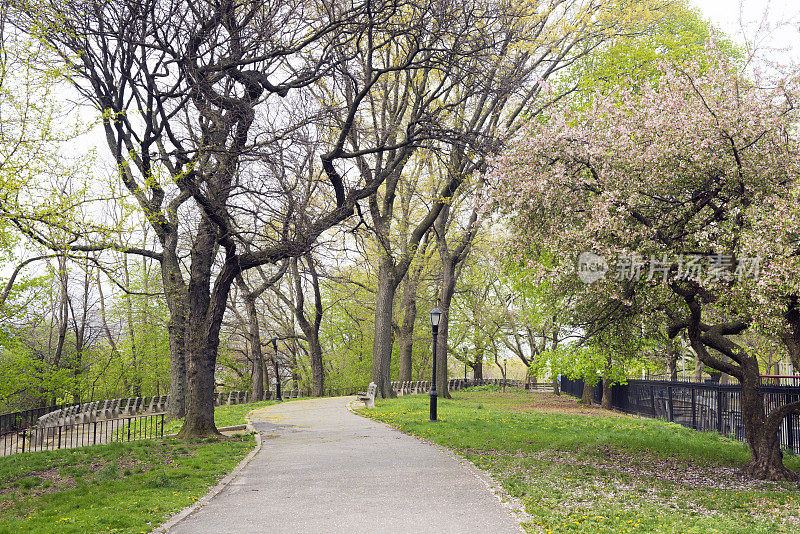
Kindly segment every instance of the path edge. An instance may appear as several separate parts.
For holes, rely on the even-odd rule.
[[[230,472],[226,475],[204,495],[196,501],[168,518],[167,521],[151,530],[150,534],[160,534],[165,533],[172,528],[208,503],[230,484],[260,451],[262,447],[262,441],[260,433],[256,431],[250,419],[250,415],[256,408],[244,416],[247,423],[244,427],[255,435],[256,445],[252,451]],[[226,428],[217,430],[237,430],[241,429],[242,425],[237,425],[236,427]]]
[[[451,449],[426,438],[407,433],[396,427],[384,422],[367,417],[358,413],[363,407],[355,404],[361,402],[356,400],[347,403],[348,410],[355,415],[386,426],[391,429],[422,442],[448,455],[456,461],[467,471],[485,484],[489,492],[497,498],[501,506],[505,509],[517,520],[519,530],[522,534],[526,532],[523,523],[533,524],[534,518],[526,511],[523,502],[510,495],[500,483],[488,472],[482,469],[468,459]]]

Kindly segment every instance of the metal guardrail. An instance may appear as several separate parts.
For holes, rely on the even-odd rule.
[[[52,450],[118,442],[128,442],[146,439],[164,438],[164,413],[139,416],[135,416],[73,424],[47,427],[35,427],[16,433],[6,434],[0,438],[0,456],[18,453]]]
[[[746,439],[740,400],[741,387],[737,384],[721,385],[710,381],[701,383],[631,379],[625,384],[613,385],[611,391],[612,408],[627,413],[674,422],[699,431],[714,431],[741,441]],[[761,390],[764,396],[765,410],[770,411],[775,408],[800,399],[800,387],[792,385],[769,385],[762,382]],[[793,414],[785,418],[779,429],[780,446],[800,455],[800,416]],[[584,383],[582,379],[573,380],[561,377],[561,392],[581,398]],[[594,389],[594,402],[600,403],[603,389],[597,385]]]
[[[8,413],[0,415],[0,436],[19,431],[35,425],[38,419],[42,416],[57,410],[77,405],[75,404],[58,404],[46,407],[35,408],[17,412]]]
[[[58,426],[49,422],[42,424],[41,418],[48,415],[54,420],[72,418],[78,418],[72,423],[83,423],[87,419],[94,420],[98,418],[115,419],[124,416],[132,416],[164,412],[168,395],[154,397],[131,397],[81,403],[62,404],[10,413],[0,415],[0,437],[7,434],[16,432],[36,426]],[[215,406],[246,403],[250,401],[250,393],[246,391],[231,391],[215,394],[214,398]],[[60,421],[60,424],[67,424],[67,421]]]

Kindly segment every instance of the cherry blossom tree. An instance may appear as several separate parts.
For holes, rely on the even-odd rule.
[[[576,276],[576,259],[583,253],[578,270],[594,264],[593,276],[579,289],[577,302],[601,298],[629,307],[634,293],[643,313],[668,320],[672,337],[684,331],[702,363],[740,381],[742,417],[751,456],[746,472],[755,478],[798,479],[798,475],[784,466],[776,431],[787,414],[800,412],[800,401],[766,410],[760,383],[760,363],[740,337],[747,330],[765,332],[782,341],[789,354],[800,355],[800,285],[797,231],[800,215],[797,205],[800,153],[797,135],[797,80],[790,78],[774,81],[746,75],[710,42],[704,55],[682,66],[661,64],[659,74],[651,83],[621,83],[619,90],[596,95],[589,105],[574,106],[566,99],[546,117],[529,122],[513,147],[495,160],[491,177],[495,200],[510,217],[515,234],[511,255],[517,261],[527,261],[533,278]]]

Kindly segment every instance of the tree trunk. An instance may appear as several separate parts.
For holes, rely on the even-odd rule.
[[[215,384],[214,375],[216,359],[216,355],[211,353],[205,341],[206,336],[201,333],[197,334],[190,330],[188,337],[189,341],[188,388],[191,393],[187,398],[187,407],[184,422],[177,436],[180,439],[185,439],[221,435],[215,426],[214,415],[214,402]]]
[[[377,385],[376,397],[387,398],[396,397],[396,393],[392,389],[390,381],[390,370],[393,340],[392,338],[393,308],[394,299],[398,281],[393,275],[393,266],[390,258],[383,258],[378,273],[378,288],[376,293],[373,356],[371,380]]]
[[[264,375],[263,371],[264,367],[262,361],[257,360],[254,355],[252,363],[252,378],[251,382],[252,400],[255,402],[264,400]]]
[[[251,347],[251,354],[253,362],[252,389],[252,395],[254,400],[262,400],[264,397],[264,361],[261,344],[260,333],[260,328],[254,296],[248,292],[243,280],[240,285],[243,291],[245,306],[248,318],[248,336]]]
[[[745,471],[749,476],[758,479],[778,481],[783,480],[800,480],[800,475],[783,464],[783,454],[781,450],[777,432],[783,418],[775,419],[771,424],[765,413],[763,394],[760,387],[759,378],[758,364],[751,359],[749,367],[741,378],[741,390],[740,397],[742,409],[742,416],[751,457]]]
[[[180,419],[186,415],[186,401],[188,385],[186,358],[186,319],[183,314],[170,312],[170,318],[168,324],[170,351],[170,388],[166,410],[168,418]]]
[[[186,326],[188,303],[188,295],[175,251],[176,239],[170,238],[164,242],[164,249],[163,258],[160,266],[166,301],[169,312],[168,330],[170,349],[170,389],[166,408],[167,418],[182,419],[186,413],[186,400],[188,384],[187,377],[186,334]]]
[[[483,380],[482,372],[483,370],[483,364],[481,356],[476,352],[475,361],[470,364],[470,365],[473,370],[473,380]]]
[[[58,336],[55,352],[52,363],[54,368],[58,368],[61,362],[67,333],[69,316],[69,305],[68,284],[66,262],[66,257],[60,256],[58,259],[59,265],[60,289],[59,317]]]
[[[439,327],[437,345],[437,389],[440,397],[451,398],[450,394],[447,387],[448,375],[448,342],[450,309],[456,283],[456,267],[455,262],[450,259],[447,259],[442,261],[442,285],[440,295],[440,304],[442,315]]]
[[[299,366],[298,367],[297,356],[299,349],[297,339],[295,338],[290,341],[292,346],[289,355],[289,364],[291,369],[292,375],[292,389],[300,391],[300,374],[298,370]]]
[[[704,365],[700,359],[696,357],[696,359],[694,371],[693,376],[694,376],[694,380],[699,382],[702,378],[702,374],[704,367]]]
[[[669,380],[676,381],[677,379],[677,362],[680,355],[680,350],[675,348],[676,341],[678,340],[674,339],[668,341],[667,369],[669,377]]]
[[[744,429],[751,456],[745,472],[753,478],[772,480],[799,480],[800,475],[784,466],[782,460],[783,455],[778,442],[777,431],[786,415],[800,411],[800,403],[792,402],[778,408],[772,408],[769,414],[765,414],[764,398],[760,383],[760,367],[757,357],[748,354],[744,348],[731,340],[728,336],[739,335],[750,326],[745,322],[733,322],[725,324],[723,328],[717,325],[703,327],[701,321],[702,313],[701,302],[697,297],[698,292],[693,288],[673,287],[686,301],[690,312],[687,328],[687,334],[693,350],[698,358],[711,369],[731,374],[739,380],[741,386],[739,399]],[[713,349],[728,359],[723,359],[709,353],[708,348]],[[718,402],[719,407],[725,408],[725,402]],[[787,318],[791,325],[793,317],[789,314]],[[792,328],[800,335],[800,329]],[[717,389],[719,395],[724,393]],[[800,327],[800,323],[792,326]]]
[[[318,335],[315,331],[308,339],[309,351],[312,374],[312,395],[316,397],[320,397],[324,396],[324,369],[321,344],[320,344]]]
[[[589,406],[593,405],[594,401],[594,386],[589,384],[588,380],[584,380],[584,385],[582,394],[581,403]]]
[[[553,363],[552,354],[549,361],[553,392],[553,395],[560,396],[560,385],[558,376],[555,370],[555,366]],[[551,341],[551,350],[555,353],[559,342],[558,335],[559,330],[557,324],[557,317],[555,314],[552,319],[553,327]]]
[[[673,381],[677,381],[677,365],[676,367],[677,360],[670,357],[668,363],[668,367],[667,371],[668,371],[669,380]]]
[[[612,405],[611,394],[612,381],[609,378],[611,374],[613,362],[610,353],[607,356],[604,372],[604,376],[602,380],[602,388],[601,407],[604,409],[610,410]]]
[[[602,395],[601,406],[603,409],[610,410],[612,409],[612,397],[611,393],[613,384],[611,380],[607,379],[602,379]]]
[[[313,258],[309,252],[305,257],[309,273],[311,274],[311,284],[314,295],[314,315],[312,323],[307,319],[305,313],[305,296],[303,292],[302,279],[298,267],[298,259],[292,259],[291,266],[295,284],[295,294],[296,304],[293,308],[297,321],[307,340],[312,374],[312,395],[316,397],[324,396],[324,369],[322,349],[319,339],[319,332],[323,315],[323,307],[319,281]]]
[[[219,331],[233,278],[232,269],[226,264],[216,280],[213,295],[211,291],[211,273],[216,254],[217,233],[214,224],[206,217],[202,218],[198,228],[196,238],[191,251],[191,263],[188,296],[189,311],[187,319],[188,359],[187,371],[188,389],[187,407],[183,425],[178,434],[178,438],[182,439],[221,435],[215,426],[214,414],[215,371],[219,338]]]
[[[408,272],[404,278],[403,283],[403,294],[401,306],[403,313],[403,319],[398,337],[399,351],[399,367],[398,380],[402,382],[412,380],[412,362],[413,346],[414,326],[417,314],[417,292],[419,280],[418,275],[419,271],[416,269]]]

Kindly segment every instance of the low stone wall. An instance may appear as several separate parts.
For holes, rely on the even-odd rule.
[[[128,416],[164,413],[169,397],[168,395],[149,397],[133,397],[90,402],[53,411],[40,417],[37,423],[37,428],[46,428],[73,425]],[[249,399],[249,392],[243,391],[234,391],[227,393],[216,393],[215,398],[215,406],[247,403]]]
[[[400,395],[427,393],[430,391],[430,381],[392,381],[391,385],[395,392]],[[448,379],[448,391],[457,391],[468,387],[484,385],[492,385],[503,386],[503,379],[484,379],[478,380],[470,379],[466,379]],[[506,380],[505,384],[509,387],[523,388],[538,391],[550,391],[553,386],[549,383],[528,383],[518,380]]]

